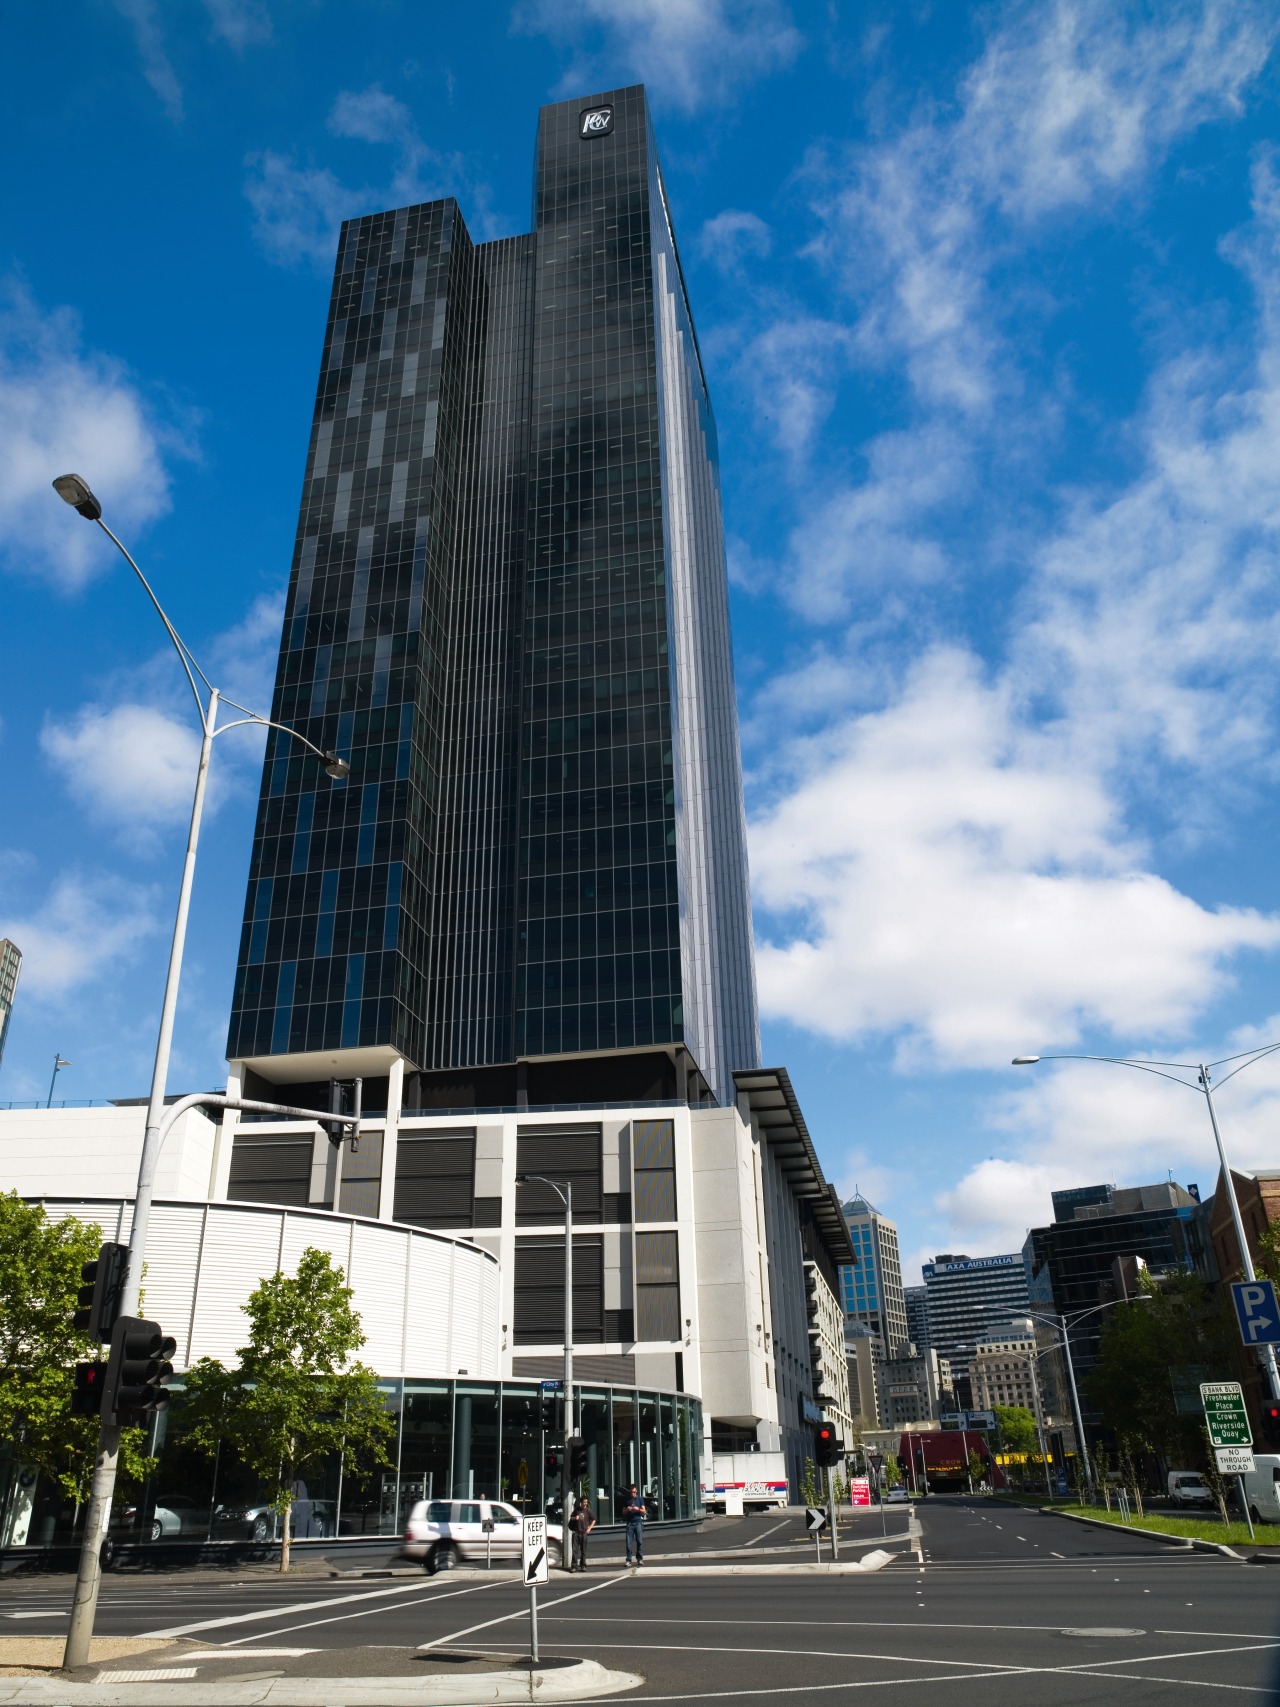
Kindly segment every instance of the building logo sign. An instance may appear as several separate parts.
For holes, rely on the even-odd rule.
[[[922,1265],[923,1274],[927,1277],[957,1273],[1014,1267],[1021,1264],[1022,1259],[1017,1253],[984,1258],[942,1263],[927,1263]]]
[[[611,133],[613,128],[613,109],[610,105],[586,110],[580,116],[580,137],[587,139]]]

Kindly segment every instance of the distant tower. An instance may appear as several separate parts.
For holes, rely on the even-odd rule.
[[[14,1005],[22,958],[21,951],[9,938],[2,938],[0,942],[0,1062],[2,1062]]]
[[[886,1354],[892,1356],[909,1338],[896,1224],[882,1215],[860,1195],[841,1206],[859,1263],[841,1270],[842,1300],[847,1318],[863,1325],[880,1338]]]

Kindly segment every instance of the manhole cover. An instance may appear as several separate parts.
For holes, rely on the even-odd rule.
[[[1142,1629],[1123,1627],[1072,1627],[1063,1629],[1061,1633],[1067,1636],[1076,1637],[1109,1638],[1130,1638],[1143,1636],[1146,1632]]]

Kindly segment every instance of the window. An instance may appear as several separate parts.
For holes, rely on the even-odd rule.
[[[676,1203],[674,1157],[674,1121],[666,1120],[636,1121],[633,1126],[634,1144],[634,1218],[637,1223],[671,1221],[676,1218]]]
[[[401,1132],[397,1149],[393,1218],[406,1223],[440,1229],[471,1227],[474,1223],[474,1165],[475,1137],[472,1132],[417,1137]]]
[[[518,1344],[562,1344],[564,1332],[564,1242],[562,1238],[517,1238],[515,1249],[514,1302],[514,1341]],[[603,1280],[603,1245],[598,1235],[574,1239],[573,1287],[573,1328],[575,1341],[604,1343]]]
[[[602,1221],[602,1135],[600,1126],[526,1129],[517,1133],[517,1173],[544,1175],[560,1184],[567,1181],[571,1185],[575,1223]],[[556,1193],[544,1184],[532,1183],[517,1188],[516,1226],[528,1226],[564,1224],[564,1208]]]
[[[670,1232],[637,1234],[635,1242],[636,1288],[636,1337],[640,1340],[681,1340],[677,1234]]]
[[[309,1138],[274,1136],[268,1140],[253,1138],[238,1132],[234,1142],[228,1188],[229,1200],[301,1206],[309,1203],[313,1141]]]

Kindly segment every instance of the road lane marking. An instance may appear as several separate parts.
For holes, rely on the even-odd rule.
[[[13,1619],[54,1618],[69,1617],[70,1613],[66,1610],[50,1610],[48,1611],[19,1611],[4,1613],[5,1617]]]
[[[780,1523],[773,1526],[769,1529],[765,1530],[762,1534],[745,1543],[746,1547],[754,1546],[769,1535],[780,1529],[787,1527],[791,1520],[787,1519]]]
[[[456,1641],[477,1631],[519,1618],[528,1617],[529,1608],[523,1604],[517,1611],[450,1634],[419,1646],[417,1651],[427,1651],[445,1644]],[[559,1597],[553,1602],[545,1603],[539,1612],[543,1619],[549,1618],[557,1607],[620,1582],[631,1580],[628,1574],[619,1574],[575,1593]]]
[[[420,1580],[411,1584],[338,1596],[331,1596],[306,1602],[282,1605],[224,1617],[209,1619],[180,1626],[142,1632],[143,1637],[158,1639],[179,1637],[210,1629],[292,1615],[297,1612],[360,1601],[371,1600],[422,1592],[423,1585]]]
[[[418,1586],[422,1598],[401,1602],[390,1608],[381,1606],[367,1607],[293,1624],[286,1624],[268,1631],[243,1636],[230,1646],[266,1638],[271,1639],[284,1635],[338,1622],[351,1621],[361,1617],[375,1615],[379,1613],[413,1609],[432,1604],[438,1599],[450,1599],[500,1586],[514,1586],[509,1583],[486,1583],[452,1591],[446,1595],[421,1594],[423,1584]],[[240,1648],[244,1652],[251,1652],[246,1648]]]

